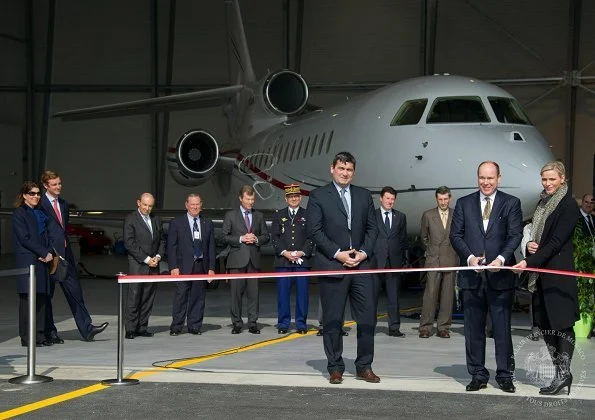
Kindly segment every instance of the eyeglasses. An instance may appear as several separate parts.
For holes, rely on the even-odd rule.
[[[39,196],[39,197],[41,196],[41,192],[39,191],[35,192],[33,191],[29,191],[31,192],[27,192],[26,194],[33,197],[34,196]]]

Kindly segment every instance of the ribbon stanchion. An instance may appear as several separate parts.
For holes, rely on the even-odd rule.
[[[36,308],[36,285],[35,266],[30,264],[29,269],[29,309],[28,337],[27,358],[27,374],[9,379],[9,383],[18,384],[32,384],[43,383],[53,381],[53,378],[45,375],[38,375],[35,373],[36,363],[36,346],[37,342],[36,337],[36,332],[37,326],[36,317],[37,313]]]
[[[110,386],[117,385],[134,385],[139,383],[139,379],[123,378],[123,368],[124,350],[123,345],[124,339],[123,316],[123,282],[119,282],[119,300],[118,311],[117,334],[117,377],[114,379],[108,379],[101,381],[101,384]],[[122,278],[126,276],[123,272],[117,273],[118,279]]]

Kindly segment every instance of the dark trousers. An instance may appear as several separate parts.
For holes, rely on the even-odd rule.
[[[128,288],[126,304],[125,323],[126,332],[141,333],[147,331],[148,322],[153,305],[156,293],[157,283],[130,283]],[[148,274],[158,274],[157,268],[151,268]]]
[[[40,342],[44,341],[46,336],[49,336],[50,332],[47,328],[47,323],[45,322],[46,314],[46,303],[49,297],[44,293],[36,293],[36,342]],[[19,293],[19,335],[23,343],[28,343],[29,319],[29,293]]]
[[[329,374],[336,371],[343,373],[346,367],[342,358],[343,346],[342,329],[346,302],[349,297],[352,315],[357,323],[357,356],[355,362],[355,367],[358,372],[371,367],[374,355],[374,333],[376,325],[376,311],[377,305],[374,281],[371,275],[351,275],[341,278],[320,278],[319,284],[323,313],[323,344],[328,363],[327,367]]]
[[[537,281],[537,289],[533,294],[532,305],[534,314],[544,340],[548,348],[553,364],[564,371],[570,371],[570,366],[572,359],[576,337],[574,331],[573,326],[560,330],[555,330],[551,328],[550,316],[556,317],[555,308],[546,308],[540,278]]]
[[[242,305],[243,295],[246,294],[247,306],[248,328],[257,327],[257,321],[259,314],[259,278],[241,279],[230,279],[231,299],[231,304],[230,313],[233,327],[243,328],[242,311]],[[249,262],[247,266],[242,268],[229,268],[227,272],[231,274],[240,273],[249,273],[260,272]]]
[[[68,259],[68,274],[66,278],[63,282],[59,282],[76,324],[79,332],[83,338],[87,337],[93,326],[91,317],[85,305],[81,286],[78,277],[74,260]],[[52,301],[54,295],[56,284],[56,280],[50,279],[50,294],[49,292],[46,308],[46,321],[51,335],[57,335],[57,329],[54,323]]]
[[[477,289],[463,289],[464,319],[464,327],[467,368],[470,375],[482,382],[487,382],[489,378],[489,371],[485,368],[486,324],[486,318],[488,311],[492,319],[496,362],[497,367],[496,380],[512,378],[514,368],[514,358],[511,334],[511,315],[514,289],[500,290],[493,290],[484,280]]]
[[[382,290],[385,290],[387,298],[387,304],[388,324],[389,332],[400,330],[400,316],[399,295],[399,291],[401,275],[398,273],[387,273],[385,274],[379,274],[375,276],[377,296],[379,296]],[[387,260],[384,268],[391,268]]]
[[[437,319],[437,327],[438,331],[448,331],[452,322],[452,314],[455,286],[455,272],[428,272],[423,298],[422,310],[419,329],[432,332],[437,304],[439,305],[439,311]]]
[[[295,317],[296,329],[307,329],[307,323],[306,321],[308,312],[309,300],[308,289],[309,281],[309,277],[284,277],[277,279],[278,313],[278,323],[277,328],[281,328],[288,329],[291,321],[291,308],[290,301],[292,285],[295,284],[296,294]],[[297,265],[294,267],[277,267],[276,272],[302,272],[309,271],[309,268],[303,267]]]
[[[206,288],[206,281],[178,281],[176,284],[176,289],[173,302],[172,322],[169,330],[176,331],[181,331],[186,321],[188,329],[201,330],[204,316]],[[183,273],[186,274],[207,274],[202,260],[194,261],[192,273]]]

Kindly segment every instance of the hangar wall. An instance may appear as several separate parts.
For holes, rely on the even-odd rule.
[[[142,116],[66,123],[46,116],[61,110],[151,97],[155,72],[152,66],[152,35],[157,46],[156,71],[158,84],[166,85],[170,0],[101,0],[46,0],[36,1],[0,0],[0,122],[23,129],[22,143],[7,140],[0,127],[0,137],[5,148],[24,149],[23,176],[37,177],[37,167],[51,167],[63,174],[66,196],[81,208],[132,209],[137,193],[151,188],[156,166],[153,118]],[[422,74],[421,27],[423,7],[437,5],[436,43],[434,72],[469,75],[483,79],[516,79],[561,78],[568,69],[570,5],[573,0],[485,0],[479,3],[468,0],[351,0],[303,1],[302,50],[296,53],[299,0],[257,0],[240,2],[256,76],[287,65],[298,70],[313,87],[310,101],[324,106],[361,93],[374,84],[401,80]],[[573,154],[574,192],[578,197],[592,188],[594,143],[591,134],[595,125],[595,96],[584,88],[578,88],[576,126],[573,148],[567,146],[569,88],[562,81],[506,84],[502,86],[528,106],[527,113],[552,146],[555,156],[568,162],[568,153]],[[176,0],[171,84],[181,90],[195,86],[212,87],[230,83],[222,0]],[[188,128],[205,127],[224,143],[228,131],[220,109],[172,112],[167,139],[170,146]],[[583,1],[579,50],[579,70],[595,59],[595,2]],[[179,186],[166,174],[164,207],[181,209],[186,193],[197,189],[210,198],[209,206],[218,206],[210,182],[195,189]],[[285,19],[283,6],[289,7],[289,51],[284,50]],[[595,65],[590,65],[580,75],[595,77]],[[27,133],[27,118],[31,119],[32,132]],[[344,86],[348,82],[357,82],[352,90]],[[156,14],[156,26],[151,24],[154,9]],[[30,33],[34,43],[26,43]],[[536,173],[536,193],[540,183]],[[32,60],[32,74],[27,65]]]

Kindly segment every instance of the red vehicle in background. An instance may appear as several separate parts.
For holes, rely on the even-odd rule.
[[[109,237],[105,235],[105,231],[99,228],[85,226],[78,224],[69,224],[67,228],[67,233],[69,237],[74,236],[78,237],[79,239],[80,250],[81,254],[87,254],[91,253],[100,254],[106,253],[112,246],[112,241]]]

